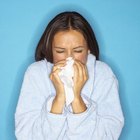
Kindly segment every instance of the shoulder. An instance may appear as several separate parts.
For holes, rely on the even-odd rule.
[[[50,89],[50,83],[49,74],[47,72],[47,64],[46,60],[42,60],[40,61],[34,62],[28,66],[28,67],[24,75],[23,83],[23,87],[25,87],[25,89],[29,90],[30,88],[31,92],[33,89],[35,93],[36,91],[36,93],[39,92],[44,96],[46,97],[48,92],[49,94],[51,90]]]
[[[95,66],[95,73],[96,77],[98,77],[104,79],[108,79],[113,78],[114,79],[115,78],[116,80],[116,77],[111,67],[106,63],[102,61],[97,60]]]
[[[45,60],[40,60],[42,61],[38,61],[34,62],[28,66],[28,69],[32,69],[30,70],[43,68],[45,67]]]
[[[47,69],[45,60],[41,60],[41,61],[34,62],[28,66],[27,71],[26,69],[26,73],[33,75],[36,74],[34,75],[38,74],[42,74],[41,73],[43,74],[45,70],[46,72],[46,68]]]
[[[95,100],[96,100],[100,99],[101,95],[103,97],[105,97],[108,93],[108,92],[112,86],[114,90],[118,90],[119,86],[119,83],[117,78],[112,69],[107,63],[100,61],[96,61],[95,68],[95,78],[94,85],[95,89],[94,87],[95,97],[94,95]],[[101,100],[102,99],[104,98],[101,98]],[[114,88],[113,86],[114,84]]]

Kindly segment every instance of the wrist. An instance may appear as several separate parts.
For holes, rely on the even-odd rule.
[[[56,95],[54,99],[55,101],[61,103],[65,103],[65,95]]]
[[[84,112],[87,108],[86,105],[83,100],[81,96],[79,98],[75,98],[71,104],[72,106],[73,111],[75,114]]]
[[[52,104],[51,113],[58,114],[62,114],[64,106],[65,106],[65,100],[62,98],[55,96],[55,97]]]
[[[79,103],[83,100],[81,96],[79,95],[80,96],[75,96],[73,102],[71,103]]]

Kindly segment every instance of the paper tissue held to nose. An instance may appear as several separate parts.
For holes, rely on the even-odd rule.
[[[66,106],[68,106],[74,99],[74,93],[73,89],[74,83],[72,77],[73,79],[74,74],[74,70],[73,65],[74,61],[72,57],[68,57],[66,60],[66,65],[63,67],[61,67],[61,71],[59,72],[59,76],[64,85],[65,94],[66,98]]]

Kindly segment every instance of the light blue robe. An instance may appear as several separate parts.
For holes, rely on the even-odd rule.
[[[18,140],[118,140],[121,132],[124,125],[124,119],[120,103],[118,90],[118,81],[116,77],[109,66],[103,62],[97,61],[93,55],[89,53],[87,62],[87,66],[89,78],[82,90],[81,95],[85,103],[86,103],[87,109],[85,112],[78,114],[73,114],[71,107],[65,107],[62,114],[56,114],[50,113],[51,103],[55,95],[55,90],[53,85],[49,77],[53,64],[50,63],[45,59],[41,61],[35,62],[29,66],[25,74],[18,103],[16,110],[15,117],[15,133]]]

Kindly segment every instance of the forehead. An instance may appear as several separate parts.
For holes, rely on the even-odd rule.
[[[76,43],[85,44],[86,42],[85,38],[84,38],[83,34],[76,30],[70,30],[66,31],[60,31],[54,35],[53,43],[55,44],[59,44],[60,42],[60,44],[67,43]]]

